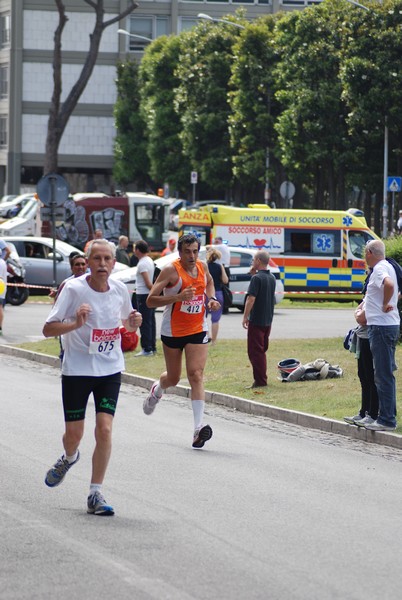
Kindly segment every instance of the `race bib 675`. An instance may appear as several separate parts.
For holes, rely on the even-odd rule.
[[[114,351],[119,347],[120,341],[120,334],[119,327],[109,329],[91,329],[91,336],[89,348],[89,354],[109,354]]]

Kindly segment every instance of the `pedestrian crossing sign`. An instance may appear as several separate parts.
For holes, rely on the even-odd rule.
[[[401,190],[402,177],[392,176],[391,176],[387,178],[387,191],[392,192],[400,192]]]

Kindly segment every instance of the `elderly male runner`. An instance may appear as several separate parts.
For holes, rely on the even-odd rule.
[[[128,291],[124,283],[109,278],[115,263],[115,247],[105,239],[91,241],[87,253],[90,273],[66,282],[43,328],[44,337],[63,336],[64,358],[62,365],[62,393],[65,424],[65,432],[63,437],[64,453],[47,473],[45,483],[52,488],[61,483],[69,469],[79,460],[80,454],[78,448],[84,432],[84,421],[89,395],[93,394],[96,412],[95,436],[96,444],[92,459],[92,475],[87,505],[87,513],[104,516],[114,515],[114,511],[104,498],[101,489],[111,453],[112,425],[118,399],[124,362],[119,331],[120,319],[127,330],[135,331],[141,323],[141,314],[133,310]]]
[[[162,269],[148,296],[147,305],[152,308],[165,306],[161,327],[161,337],[166,365],[166,370],[157,382],[152,385],[150,393],[144,402],[143,409],[146,415],[152,414],[164,391],[178,383],[181,375],[183,349],[185,354],[187,376],[191,387],[191,395],[194,424],[193,448],[200,449],[212,436],[211,426],[203,424],[205,397],[203,374],[207,358],[208,330],[206,315],[206,305],[210,311],[218,310],[220,305],[215,296],[214,284],[206,264],[198,259],[200,243],[196,236],[190,234],[181,237],[178,243],[179,258]]]

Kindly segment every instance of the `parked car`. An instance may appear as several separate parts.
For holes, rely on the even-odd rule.
[[[25,205],[30,199],[34,197],[34,193],[25,193],[27,194],[22,194],[8,201],[0,203],[0,218],[11,218],[17,215],[18,213]]]
[[[233,306],[240,310],[244,309],[245,298],[251,277],[250,272],[252,258],[258,250],[233,247],[229,247],[231,256],[230,269],[230,288],[233,294]],[[125,271],[112,274],[112,277],[118,279],[126,284],[130,292],[135,292],[137,267],[131,267]],[[280,271],[275,262],[271,258],[270,263],[270,270],[276,279],[276,305],[284,299],[284,288],[283,283],[280,277]],[[178,251],[155,260],[155,266],[160,270],[166,265],[174,261],[179,255]],[[206,250],[205,246],[201,246],[199,256],[201,260],[206,261]]]
[[[47,293],[47,288],[53,287],[53,239],[51,238],[24,236],[7,236],[2,238],[6,243],[12,242],[16,248],[22,263],[26,270],[26,283],[30,285],[41,286],[36,290],[31,290],[31,294]],[[71,275],[69,259],[70,253],[78,249],[60,240],[55,240],[56,256],[56,285],[58,285],[67,277]],[[128,266],[116,262],[115,271],[128,269]]]
[[[15,194],[9,194],[7,195],[3,195],[0,200],[0,205],[6,202],[8,202],[17,197],[17,195]]]
[[[0,224],[0,237],[11,236],[28,236],[36,234],[36,221],[39,211],[38,201],[33,195],[19,211],[17,216],[9,218]]]

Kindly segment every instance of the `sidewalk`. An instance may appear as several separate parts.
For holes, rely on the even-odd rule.
[[[362,427],[357,427],[335,420],[272,406],[239,397],[225,395],[220,393],[206,391],[206,401],[240,411],[244,413],[260,416],[330,433],[341,435],[361,441],[402,449],[402,436],[397,434],[385,432],[375,432],[367,430]],[[10,346],[0,344],[0,353],[30,360],[58,368],[60,364],[59,358]],[[123,372],[122,383],[133,385],[149,389],[155,380]],[[190,388],[179,385],[169,390],[177,396],[189,398]]]

